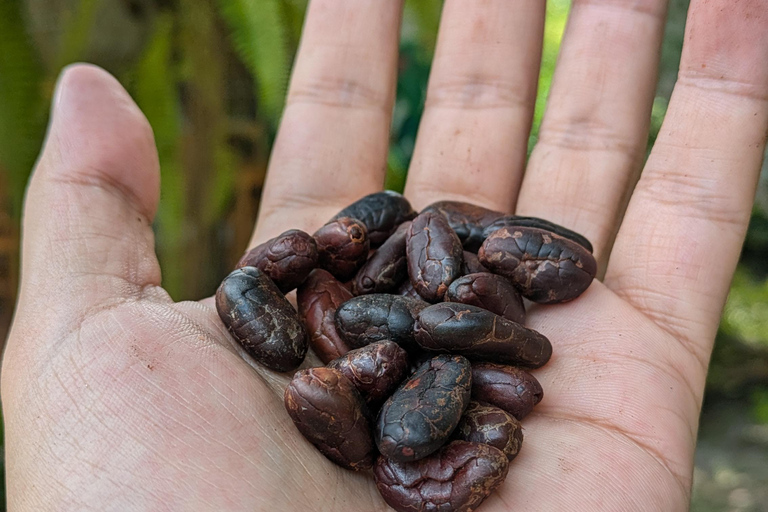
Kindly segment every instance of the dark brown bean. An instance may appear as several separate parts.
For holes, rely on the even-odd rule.
[[[334,220],[322,227],[313,235],[316,241],[319,255],[318,266],[328,271],[341,281],[346,281],[352,278],[364,263],[368,256],[370,244],[365,226],[362,222],[353,218],[343,217]]]
[[[482,265],[479,260],[477,254],[467,251],[463,251],[462,271],[460,272],[464,275],[482,272],[489,272],[489,270]]]
[[[381,341],[349,352],[343,356],[329,363],[328,367],[337,369],[354,384],[356,388],[372,407],[377,406],[390,395],[406,376],[409,368],[407,353],[398,345],[391,341]]]
[[[401,462],[417,460],[431,454],[442,446],[456,427],[470,399],[471,387],[471,369],[469,361],[462,356],[442,355],[433,358],[423,364],[382,406],[377,419],[374,438],[380,453],[389,458]]]
[[[535,377],[523,369],[510,366],[487,363],[473,363],[472,368],[473,383],[472,388],[472,398],[477,401],[493,405],[504,410],[520,421],[527,416],[540,401],[543,397],[543,389]]]
[[[285,390],[284,401],[286,410],[301,434],[329,459],[344,468],[354,470],[362,470],[371,468],[375,454],[371,431],[364,402],[352,383],[339,370],[320,367],[298,371]]]
[[[343,303],[353,297],[351,292],[328,272],[321,269],[315,269],[298,289],[297,294],[297,302],[298,310],[309,334],[309,343],[314,352],[325,364],[347,353],[350,348],[337,332],[335,322],[335,314],[338,307]]]
[[[472,204],[458,201],[438,201],[423,209],[422,213],[427,211],[441,214],[448,222],[461,241],[464,247],[469,251],[476,252],[486,237],[482,235],[485,228],[496,220],[505,214]]]
[[[551,356],[552,348],[548,339],[540,333],[475,306],[456,303],[440,303],[424,309],[418,314],[415,325],[415,340],[421,347],[429,350],[456,353],[475,360],[487,360],[536,368],[545,364]]]
[[[430,302],[441,301],[450,283],[460,276],[463,253],[461,242],[448,224],[447,220],[439,214],[431,212],[426,212],[418,215],[413,221],[406,237],[406,246],[409,278],[417,292],[426,300]]]
[[[397,291],[398,295],[409,297],[421,300],[423,300],[413,286],[410,280],[406,280],[405,282],[401,284]]]
[[[524,324],[526,314],[522,298],[513,285],[504,277],[489,273],[475,273],[461,277],[452,283],[445,296],[445,301],[462,303],[477,306],[520,324]]]
[[[596,274],[597,264],[592,254],[579,244],[554,233],[536,228],[522,227],[503,227],[491,235],[483,244],[478,254],[481,263],[495,273],[508,277],[520,291],[523,296],[537,303],[558,303],[575,299],[588,288]]]
[[[399,285],[408,279],[408,274],[406,258],[406,235],[411,223],[409,221],[400,225],[394,233],[369,258],[357,274],[352,291],[357,295],[375,293],[387,293],[395,291]]]
[[[344,217],[350,217],[360,220],[367,228],[370,243],[373,248],[380,246],[395,230],[403,222],[413,219],[416,214],[407,200],[401,194],[391,191],[384,191],[368,195],[348,206],[333,217],[332,221]]]
[[[248,266],[259,268],[277,285],[281,292],[286,293],[300,285],[311,271],[316,267],[318,260],[318,254],[316,242],[309,234],[299,230],[290,230],[255,247],[245,254],[238,263],[236,269]]]
[[[371,294],[355,297],[347,301],[338,308],[335,317],[337,331],[351,347],[361,347],[373,342],[385,340],[394,341],[406,349],[414,348],[413,328],[416,315],[429,304],[421,300],[397,295],[381,294]]]
[[[253,267],[243,267],[232,272],[223,280],[217,291],[215,301],[218,314],[229,331],[247,353],[257,361],[271,369],[279,371],[293,370],[301,364],[308,348],[306,332],[297,313],[277,287],[261,269]]]
[[[481,503],[502,484],[508,472],[509,462],[505,454],[493,446],[462,441],[453,441],[438,452],[424,459],[414,462],[398,462],[379,457],[374,467],[374,476],[378,490],[387,504],[398,512],[471,512],[477,510]]]
[[[495,406],[486,405],[471,401],[452,437],[459,440],[490,445],[504,452],[510,462],[519,454],[523,440],[522,426],[519,421],[507,412]]]
[[[486,239],[492,234],[502,227],[529,227],[541,229],[555,233],[565,238],[572,240],[586,249],[591,253],[593,251],[593,247],[589,240],[582,235],[576,232],[562,226],[540,218],[511,215],[507,215],[497,219],[487,226],[483,231],[482,240]]]

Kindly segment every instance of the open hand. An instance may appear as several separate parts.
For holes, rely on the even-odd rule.
[[[525,421],[525,442],[504,486],[483,505],[483,512],[575,510],[685,510],[689,499],[697,425],[707,366],[722,307],[745,233],[768,130],[768,4],[765,0],[692,0],[679,78],[663,128],[635,187],[643,162],[666,4],[663,0],[574,1],[539,142],[525,166],[542,41],[544,0],[446,0],[425,110],[405,193],[417,210],[438,199],[464,200],[495,209],[544,217],[585,234],[606,274],[575,302],[531,309],[528,324],[551,338],[555,356],[537,375],[546,398]],[[3,363],[2,394],[6,425],[9,510],[175,510],[386,511],[369,475],[345,472],[326,460],[298,434],[283,408],[282,395],[288,376],[249,366],[238,356],[210,301],[174,303],[163,291],[150,226],[157,207],[159,170],[150,127],[116,80],[93,66],[74,66],[59,81],[49,135],[28,192],[24,219],[22,284],[17,312]],[[253,245],[292,227],[312,232],[346,204],[382,187],[394,94],[401,1],[312,0],[286,108],[272,159]]]

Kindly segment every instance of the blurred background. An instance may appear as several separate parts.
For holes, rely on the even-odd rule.
[[[12,314],[18,280],[20,216],[25,186],[45,135],[49,104],[58,72],[70,62],[88,61],[106,68],[124,84],[147,116],[154,130],[162,169],[161,205],[155,224],[158,254],[163,268],[163,284],[175,299],[194,299],[209,295],[245,249],[257,211],[269,153],[283,106],[285,92],[301,32],[307,0],[0,0],[0,341],[5,339]],[[698,445],[692,510],[698,512],[741,511],[768,511],[768,172],[765,167],[744,250],[724,314],[710,370]],[[407,0],[400,49],[400,68],[388,163],[387,188],[402,190],[422,109],[441,10],[440,0]],[[677,76],[688,0],[671,0],[657,93],[653,108],[649,148],[657,135]],[[529,148],[535,143],[571,1],[549,0],[539,98]],[[0,497],[0,509],[4,510],[4,492]]]

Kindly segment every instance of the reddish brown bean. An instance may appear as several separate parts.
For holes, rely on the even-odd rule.
[[[380,246],[395,230],[403,222],[413,219],[416,214],[407,200],[401,194],[388,190],[367,195],[342,210],[331,221],[344,217],[350,217],[360,220],[366,227],[372,248]]]
[[[253,267],[243,267],[232,272],[223,280],[217,291],[215,299],[216,308],[220,318],[238,343],[255,360],[271,369],[278,371],[289,371],[299,366],[303,361],[308,347],[306,332],[297,313],[277,287],[261,269]]]
[[[476,252],[486,237],[483,236],[484,229],[496,220],[505,214],[472,204],[458,201],[438,201],[426,207],[422,212],[433,212],[442,215],[459,238],[466,250]]]
[[[380,455],[374,467],[374,477],[378,490],[388,505],[398,512],[473,512],[491,494],[502,484],[508,472],[509,462],[505,454],[493,446],[462,441],[453,441],[438,452],[424,459],[414,462],[395,462]]]
[[[395,291],[401,283],[407,280],[408,276],[406,257],[406,235],[411,223],[405,222],[399,226],[395,232],[369,258],[357,274],[353,286],[353,290],[356,295],[375,293],[387,293]]]
[[[476,273],[460,277],[451,284],[445,296],[445,302],[455,302],[472,305],[482,308],[505,318],[521,324],[525,322],[525,309],[522,298],[513,285],[504,277],[489,273]]]
[[[585,248],[591,253],[593,252],[593,246],[584,236],[565,227],[543,219],[534,217],[527,217],[512,215],[506,215],[495,220],[484,229],[482,237],[483,241],[500,228],[505,227],[529,227],[541,229],[552,232],[569,239],[575,242]]]
[[[482,265],[479,260],[477,254],[463,250],[462,275],[466,275],[474,273],[489,272],[489,270]]]
[[[444,295],[452,281],[460,276],[463,253],[461,243],[457,236],[450,227],[446,219],[439,214],[431,212],[424,212],[417,216],[413,221],[406,237],[406,248],[409,278],[417,292],[426,300],[430,302],[436,302],[442,300]]]
[[[473,363],[472,368],[472,398],[477,401],[493,405],[504,410],[520,421],[527,416],[543,398],[543,389],[535,377],[523,369],[510,366],[488,363]]]
[[[470,399],[471,385],[471,372],[470,363],[462,356],[441,355],[433,358],[426,362],[384,403],[377,418],[374,437],[380,453],[390,459],[403,462],[416,460],[425,457],[440,448],[450,436],[458,423]]]
[[[510,462],[519,454],[523,440],[522,426],[519,421],[507,412],[497,407],[471,401],[452,437],[459,440],[490,445],[504,452]]]
[[[362,348],[353,350],[341,357],[329,363],[328,367],[337,369],[352,382],[370,406],[375,407],[388,398],[406,376],[409,368],[407,353],[398,345],[391,341],[383,341],[370,344]]]
[[[281,292],[286,293],[300,285],[311,271],[316,267],[318,260],[318,252],[315,240],[308,234],[299,230],[290,230],[255,247],[245,254],[238,263],[236,269],[248,266],[259,268],[277,285]]]
[[[297,290],[297,304],[299,313],[309,334],[309,343],[315,353],[325,364],[347,353],[350,348],[337,332],[335,322],[335,314],[338,307],[343,303],[353,297],[351,292],[328,272],[321,269],[315,269]]]
[[[298,371],[285,390],[284,398],[285,408],[301,434],[329,459],[344,468],[354,470],[368,469],[373,465],[374,447],[363,399],[349,380],[336,369],[320,367]]]
[[[536,368],[545,364],[551,356],[552,348],[548,339],[540,333],[475,306],[456,303],[439,303],[424,309],[418,314],[414,328],[416,341],[423,349],[460,354],[474,360],[487,360]]]
[[[319,257],[318,262],[319,267],[325,269],[341,281],[346,281],[352,278],[367,259],[370,245],[365,225],[357,219],[347,217],[343,217],[334,220],[322,227],[313,235],[317,244]]]
[[[502,227],[489,236],[481,247],[478,255],[481,263],[494,273],[502,275],[510,279],[524,297],[538,303],[558,303],[575,299],[588,288],[596,274],[597,266],[594,256],[578,243],[549,231],[527,227]]]
[[[335,317],[337,331],[349,346],[358,348],[377,341],[388,340],[394,341],[407,350],[415,348],[414,335],[413,329],[416,315],[429,304],[419,299],[389,294],[369,294],[355,297],[347,301],[337,309]]]

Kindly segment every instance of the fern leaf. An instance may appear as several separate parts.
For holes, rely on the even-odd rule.
[[[282,112],[290,69],[290,60],[288,51],[286,22],[281,15],[279,0],[218,0],[219,12],[227,24],[233,45],[238,54],[253,76],[256,83],[256,92],[260,107],[275,127]]]

